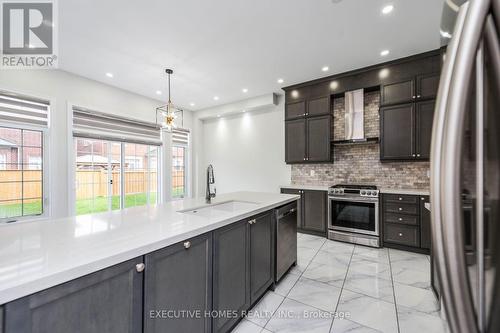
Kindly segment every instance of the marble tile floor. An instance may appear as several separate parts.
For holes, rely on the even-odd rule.
[[[377,249],[328,240],[324,238],[305,234],[298,234],[298,264],[280,282],[274,291],[269,291],[232,332],[239,333],[299,332],[336,333],[349,332],[353,333],[376,332],[390,333],[394,332],[407,333],[435,333],[448,332],[447,325],[441,314],[438,303],[430,286],[430,265],[429,256],[385,248]]]

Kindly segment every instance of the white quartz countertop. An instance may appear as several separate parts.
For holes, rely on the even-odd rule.
[[[429,189],[405,189],[383,188],[384,187],[380,188],[380,193],[394,194],[398,194],[417,195],[426,195],[424,196],[430,195],[430,193]]]
[[[291,185],[284,185],[280,186],[280,188],[285,189],[290,189],[309,190],[328,191],[329,187],[330,186],[324,185],[306,185],[295,184]]]
[[[235,211],[220,212],[214,216],[179,213],[180,210],[201,208],[206,205],[203,198],[180,200],[154,206],[135,207],[119,211],[59,219],[34,221],[0,225],[0,305],[105,268],[143,255],[195,236],[202,234],[251,216],[299,199],[299,195],[251,192],[236,192],[218,196],[212,203],[218,203],[235,200],[256,203],[250,207],[242,207]]]

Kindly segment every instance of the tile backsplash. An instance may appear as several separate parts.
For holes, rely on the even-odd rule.
[[[381,163],[379,159],[379,144],[360,144],[356,145],[349,145],[335,146],[333,151],[334,157],[334,163],[316,164],[296,164],[291,166],[291,184],[318,185],[329,185],[345,183],[354,184],[371,184],[376,185],[380,188],[391,188],[428,189],[430,185],[430,180],[428,176],[429,168],[429,162],[387,162]],[[379,137],[379,106],[380,96],[379,92],[366,92],[364,96],[365,116],[365,137]],[[332,128],[334,140],[342,140],[344,135],[344,97],[335,98],[332,104],[334,119]]]
[[[428,178],[429,162],[387,162],[381,163],[379,159],[379,144],[365,144],[367,145],[336,146],[334,150],[334,164],[300,164],[292,165],[291,172],[291,178],[292,184],[322,185],[331,185],[344,183],[355,184],[371,184],[376,185],[380,188],[389,188],[428,189],[430,185],[430,179]]]

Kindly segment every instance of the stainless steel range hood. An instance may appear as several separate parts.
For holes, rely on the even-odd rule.
[[[366,141],[364,130],[364,89],[357,89],[359,90],[349,91],[345,93],[345,140],[349,142],[353,142]]]

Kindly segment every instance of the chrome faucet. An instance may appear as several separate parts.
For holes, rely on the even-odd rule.
[[[206,192],[206,203],[211,203],[211,199],[216,197],[215,177],[214,176],[213,166],[210,164],[207,169],[207,173]]]

